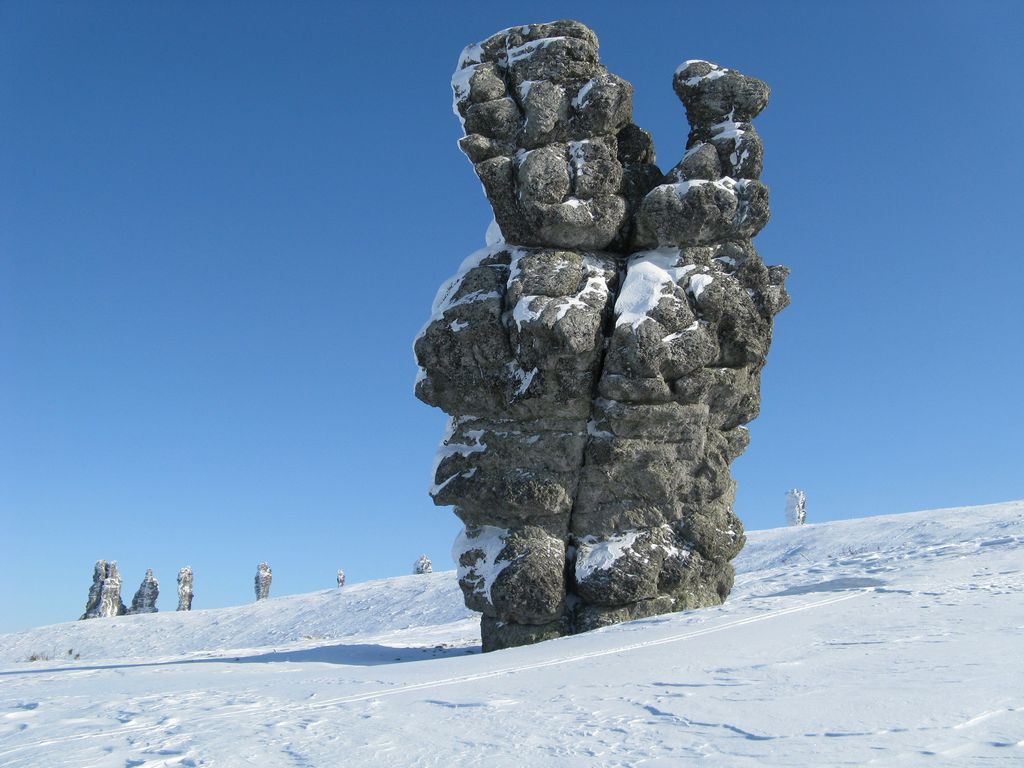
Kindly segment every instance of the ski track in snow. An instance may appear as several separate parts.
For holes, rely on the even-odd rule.
[[[433,766],[669,766],[701,758],[725,766],[808,765],[1024,765],[1024,692],[1024,501],[998,505],[873,518],[753,533],[739,560],[735,593],[720,607],[647,619],[524,648],[480,656],[474,619],[463,607],[452,573],[390,579],[226,609],[75,622],[0,637],[0,766],[357,766],[386,765]],[[24,662],[30,649],[86,649],[78,662]]]

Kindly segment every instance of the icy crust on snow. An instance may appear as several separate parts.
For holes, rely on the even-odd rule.
[[[712,283],[714,279],[713,275],[701,273],[693,275],[688,282],[687,291],[693,296],[695,300],[698,300],[706,287]]]
[[[464,68],[471,64],[476,64],[481,63],[483,55],[483,47],[478,43],[474,43],[465,47],[458,58],[457,68],[460,69]]]
[[[584,254],[583,259],[585,278],[583,286],[574,295],[562,297],[553,297],[544,295],[528,294],[521,296],[512,310],[511,317],[518,330],[522,330],[524,324],[535,322],[541,318],[549,307],[554,307],[553,322],[557,323],[563,319],[570,310],[575,309],[593,310],[604,306],[608,300],[609,288],[605,278],[605,269],[601,262],[592,255]],[[513,258],[508,283],[509,287],[520,273],[519,259],[527,253],[523,251]],[[591,301],[584,301],[589,296]]]
[[[483,441],[485,430],[469,430],[464,433],[471,443],[456,443],[450,442],[457,430],[465,423],[475,421],[477,417],[468,416],[450,418],[441,444],[436,453],[431,476],[436,478],[439,467],[446,458],[457,455],[463,457],[486,451],[488,446]],[[441,492],[451,481],[460,476],[467,478],[474,477],[477,468],[471,468],[466,470],[455,473],[439,483],[434,481],[430,486],[429,495],[434,496]]]
[[[677,248],[664,247],[638,253],[630,258],[624,283],[615,304],[616,326],[628,324],[634,329],[647,320],[663,298],[671,295],[672,288],[698,267],[693,264],[677,266],[681,251]]]
[[[462,120],[458,107],[460,103],[469,97],[471,88],[471,80],[477,69],[477,65],[471,65],[464,68],[456,70],[453,74],[451,80],[451,85],[453,93],[453,100],[452,107],[454,114]]]
[[[585,145],[591,142],[585,139],[583,140],[569,142],[567,146],[571,165],[575,176],[581,175],[585,165]]]
[[[710,71],[705,74],[688,78],[683,82],[688,86],[694,86],[705,80],[712,80],[720,78],[730,71],[726,68],[722,68],[715,64],[709,61],[696,59],[687,60],[680,64],[675,71],[675,77],[681,75],[683,71],[693,64],[705,64],[712,68]]]
[[[505,238],[496,220],[492,218],[491,222],[488,226],[485,235],[485,242],[487,247],[497,247],[505,245]]]
[[[488,40],[468,45],[461,51],[457,61],[457,71],[483,62],[485,56],[484,43],[498,39],[506,39],[514,33],[525,36],[530,34],[533,25],[519,25],[506,28],[491,36]],[[548,46],[554,42],[567,40],[566,36],[550,36],[541,38],[510,47],[506,45],[503,50],[498,51],[496,62],[500,67],[507,67],[511,64],[530,57],[539,50]]]
[[[464,529],[460,532],[453,544],[451,555],[454,562],[458,564],[458,577],[461,582],[473,585],[473,591],[491,603],[491,589],[498,576],[512,561],[498,559],[505,546],[509,530],[496,526],[484,525],[475,527],[471,532]],[[471,564],[465,566],[462,561],[465,555],[474,551],[477,555]]]
[[[740,127],[742,124],[731,119],[726,120],[718,123],[712,124],[711,129],[714,138],[722,138],[741,139],[747,131]]]
[[[724,177],[716,180],[696,179],[678,182],[670,185],[679,197],[684,197],[689,191],[692,188],[709,184],[717,188],[735,195],[737,191],[744,189],[747,185],[747,180]]]
[[[570,103],[573,108],[580,109],[586,106],[589,100],[589,95],[596,82],[595,80],[589,80],[581,87],[573,98]]]
[[[555,36],[543,38],[525,43],[521,45],[512,47],[507,49],[507,62],[511,64],[531,56],[539,50],[547,47],[555,42],[567,40],[565,36]]]
[[[630,551],[640,534],[640,531],[630,531],[602,539],[591,536],[581,538],[577,544],[576,559],[574,569],[577,582],[583,582],[592,576],[595,572],[613,569],[616,563]]]
[[[728,158],[733,168],[741,167],[744,162],[750,157],[749,143],[745,139],[750,130],[741,126],[745,124],[733,120],[731,113],[728,119],[712,125],[710,129],[712,141],[733,139],[733,149]],[[694,149],[699,148],[704,142],[700,142]]]
[[[644,561],[652,551],[660,551],[665,558],[686,558],[691,554],[689,549],[677,546],[673,543],[676,539],[671,526],[664,525],[659,528],[645,531],[631,530],[603,537],[588,536],[577,538],[574,568],[575,579],[578,583],[586,581],[599,572],[616,570],[618,562],[629,554]],[[638,538],[647,533],[647,543],[642,547],[637,546]]]
[[[534,378],[538,372],[538,368],[535,367],[529,371],[525,371],[518,363],[510,362],[507,367],[513,380],[519,381],[519,385],[514,392],[514,396],[522,396],[528,389]]]
[[[481,262],[502,252],[508,252],[514,255],[520,253],[520,249],[506,245],[503,240],[496,240],[464,259],[456,273],[443,283],[437,291],[431,307],[431,314],[417,335],[413,345],[415,358],[415,342],[424,336],[428,327],[433,323],[444,318],[445,313],[451,309],[462,305],[494,298],[502,298],[497,291],[474,291],[458,297],[459,291],[466,275],[470,270],[481,266]],[[500,229],[495,224],[496,234],[489,226],[487,234],[488,238],[500,236]],[[504,268],[500,265],[492,265],[496,268]],[[427,377],[424,371],[423,378]]]

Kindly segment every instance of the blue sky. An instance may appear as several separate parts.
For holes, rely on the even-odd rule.
[[[769,81],[773,100],[756,124],[767,146],[764,179],[772,188],[773,220],[755,242],[767,262],[790,265],[793,305],[779,316],[750,449],[735,465],[738,512],[750,529],[782,525],[785,489],[805,488],[811,522],[1023,497],[1020,390],[1024,380],[1021,221],[1024,5],[1017,3],[658,3],[550,2],[425,4],[47,2],[0,2],[0,556],[16,584],[0,590],[0,632],[78,618],[97,558],[119,560],[129,601],[147,567],[162,581],[161,610],[173,610],[175,573],[182,564],[195,567],[196,609],[249,602],[258,561],[274,567],[273,596],[330,587],[340,566],[356,581],[409,572],[421,551],[445,569],[458,523],[449,510],[434,507],[425,492],[445,416],[414,399],[412,343],[438,286],[482,242],[491,214],[470,165],[456,148],[460,125],[451,112],[449,78],[461,48],[509,25],[574,16],[596,29],[605,65],[635,85],[635,122],[653,132],[663,170],[676,164],[686,139],[685,113],[671,90],[671,73],[683,59],[706,58]]]

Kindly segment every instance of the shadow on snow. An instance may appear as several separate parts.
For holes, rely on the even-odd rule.
[[[480,653],[480,646],[469,646],[455,647],[444,645],[428,647],[408,647],[373,644],[334,645],[292,650],[270,651],[248,655],[190,658],[163,661],[66,666],[0,671],[0,677],[7,676],[64,672],[87,671],[213,663],[299,663],[303,662],[322,663],[356,666],[371,666],[419,661]]]

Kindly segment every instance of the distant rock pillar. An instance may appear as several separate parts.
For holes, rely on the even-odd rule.
[[[121,599],[121,578],[119,574],[116,561],[110,561],[98,560],[94,569],[93,583],[90,589],[85,611],[80,620],[124,615],[127,611],[126,607]]]
[[[193,599],[193,570],[191,566],[185,566],[179,570],[177,579],[178,591],[178,611],[190,611]]]
[[[152,613],[157,612],[156,602],[159,594],[159,582],[154,578],[152,569],[147,569],[143,580],[133,598],[131,607],[128,613],[133,614]]]
[[[257,601],[266,600],[269,596],[272,579],[272,574],[270,566],[265,562],[261,562],[258,567],[257,573],[255,577],[255,592]]]
[[[793,526],[799,526],[804,524],[806,520],[806,495],[804,491],[797,489],[793,489],[786,492],[787,503],[786,506],[786,517],[788,525]]]

